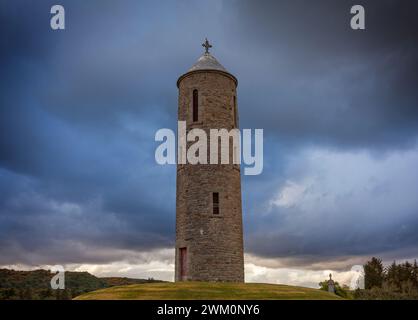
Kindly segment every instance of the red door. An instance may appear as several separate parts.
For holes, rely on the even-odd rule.
[[[187,280],[187,248],[185,247],[179,249],[180,257],[180,280],[182,281]]]

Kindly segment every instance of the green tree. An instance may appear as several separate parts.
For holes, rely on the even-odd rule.
[[[414,286],[418,288],[418,265],[416,260],[414,260],[414,263],[412,267],[412,281],[414,285]]]
[[[382,260],[374,257],[364,265],[365,283],[365,289],[371,289],[375,287],[381,288],[384,280],[384,268],[382,262]]]

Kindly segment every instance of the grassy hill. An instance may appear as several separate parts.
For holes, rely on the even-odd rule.
[[[340,297],[330,293],[316,289],[283,285],[248,283],[221,283],[199,282],[182,282],[178,283],[167,282],[163,283],[156,283],[138,284],[123,286],[118,286],[85,293],[74,299],[79,300],[152,300],[157,299],[190,300],[194,299],[198,300],[202,299],[225,300],[231,299],[241,300],[252,299],[261,300],[270,299],[303,300],[307,299],[316,300],[332,300],[341,299]]]

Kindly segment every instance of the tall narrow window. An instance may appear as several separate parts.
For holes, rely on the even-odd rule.
[[[196,89],[194,90],[193,91],[193,111],[192,109],[193,117],[193,122],[197,122],[198,120],[198,90]]]
[[[187,248],[185,247],[181,248],[179,248],[179,252],[180,258],[179,256],[180,268],[180,281],[184,281],[187,280]]]
[[[213,214],[219,214],[219,194],[218,192],[214,192],[213,195]]]
[[[236,128],[238,127],[237,114],[236,97],[235,95],[233,98],[233,113],[234,127]]]

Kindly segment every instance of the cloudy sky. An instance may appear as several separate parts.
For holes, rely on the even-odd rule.
[[[412,1],[318,1],[220,1],[103,1],[60,0],[66,11],[66,31],[53,31],[50,27],[50,8],[56,1],[1,1],[0,10],[0,266],[28,268],[58,264],[77,270],[87,270],[95,274],[173,279],[175,227],[175,166],[159,166],[154,162],[155,132],[162,127],[176,129],[177,97],[176,79],[195,62],[202,52],[201,44],[206,36],[213,43],[212,54],[239,80],[238,99],[241,128],[264,128],[264,172],[258,176],[242,176],[246,280],[314,286],[331,270],[338,281],[349,281],[350,267],[364,262],[372,256],[379,256],[386,261],[418,258],[418,19],[418,5]],[[355,31],[350,28],[350,7],[361,3],[366,9],[366,31]]]

